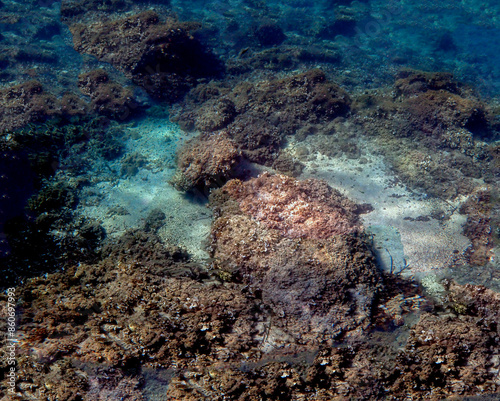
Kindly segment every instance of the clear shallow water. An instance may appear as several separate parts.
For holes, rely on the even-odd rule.
[[[498,260],[499,178],[500,8],[496,2],[324,1],[202,1],[78,3],[1,1],[0,6],[0,260],[4,286],[16,289],[17,321],[16,388],[20,399],[146,400],[363,399],[496,399],[500,386],[498,345],[500,269]],[[358,204],[360,234],[353,239],[321,237],[322,211],[353,208],[347,199]],[[204,74],[205,54],[214,54],[224,68]],[[151,8],[159,15],[128,24],[118,22]],[[183,36],[186,26],[171,22],[175,14],[180,21],[199,21],[200,27]],[[308,234],[299,239],[286,236],[291,220]],[[8,302],[2,298],[2,330],[7,332]],[[168,29],[154,30],[155,23],[173,27],[179,36],[163,36]],[[282,178],[254,178],[262,173],[285,174]],[[319,178],[334,189],[325,197]],[[0,390],[2,396],[11,387],[5,379]],[[6,378],[8,363],[4,359],[0,367]]]

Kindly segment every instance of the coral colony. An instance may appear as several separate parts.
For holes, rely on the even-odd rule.
[[[27,2],[0,0],[0,330],[0,400],[84,401],[89,400],[246,400],[431,400],[500,399],[500,230],[500,48],[499,7],[496,0],[468,1],[467,5],[450,0],[410,2],[370,0],[271,1],[75,0]]]

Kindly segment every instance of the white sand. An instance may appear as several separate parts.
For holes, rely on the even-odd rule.
[[[449,266],[453,258],[459,258],[471,242],[461,234],[465,218],[457,212],[462,199],[452,203],[432,198],[409,190],[397,180],[384,163],[383,157],[370,153],[369,147],[358,144],[368,162],[362,165],[358,159],[332,158],[321,155],[309,156],[302,178],[321,178],[356,202],[371,204],[375,210],[361,217],[368,232],[372,234],[375,249],[382,268],[396,272],[407,266],[404,275],[438,271]],[[122,158],[111,163],[109,171],[96,171],[91,186],[86,189],[87,195],[76,211],[83,217],[95,218],[103,225],[109,236],[115,237],[124,233],[127,229],[140,227],[150,212],[159,208],[167,217],[166,223],[159,231],[160,236],[170,243],[184,247],[197,261],[208,257],[204,245],[210,231],[211,213],[205,203],[192,201],[174,189],[168,182],[175,170],[175,151],[180,141],[187,139],[186,134],[165,119],[148,118],[139,122],[130,132],[137,134],[138,139],[129,139],[126,144],[127,154],[138,153],[146,158],[147,163],[136,176],[128,177],[120,176]],[[295,145],[291,140],[288,150],[293,154]],[[444,215],[445,219],[437,219],[428,216]]]
[[[461,234],[466,218],[458,213],[459,205],[464,199],[452,203],[428,197],[410,190],[398,182],[397,178],[391,173],[385,164],[382,156],[371,154],[368,145],[358,144],[363,151],[363,155],[369,162],[362,165],[358,159],[338,158],[330,158],[320,154],[309,158],[301,178],[321,178],[357,203],[370,203],[375,210],[362,216],[363,223],[368,232],[372,233],[379,260],[384,270],[390,270],[392,255],[393,271],[397,271],[408,264],[408,268],[404,271],[405,275],[439,270],[448,267],[452,259],[459,257],[470,244],[469,240]],[[439,211],[447,218],[438,220],[427,216],[434,215]],[[426,216],[423,221],[415,221],[420,216]],[[289,145],[293,153],[293,142]]]
[[[136,134],[139,139],[129,139],[126,143],[126,156],[137,152],[147,160],[146,164],[135,176],[127,177],[119,175],[124,157],[110,163],[110,170],[96,171],[91,186],[85,190],[89,197],[80,203],[77,213],[84,217],[97,219],[103,226],[109,236],[116,237],[124,233],[127,229],[142,227],[144,220],[153,209],[160,209],[166,216],[165,225],[159,231],[159,235],[169,243],[184,247],[197,261],[208,257],[203,244],[209,233],[211,221],[211,211],[202,203],[193,201],[173,188],[168,182],[175,170],[175,151],[180,142],[188,138],[175,124],[171,124],[167,119],[154,119],[148,118],[138,122],[134,128],[128,128],[131,134]]]

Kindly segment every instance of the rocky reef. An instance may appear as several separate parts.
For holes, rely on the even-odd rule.
[[[459,315],[438,316],[427,313],[423,314],[417,324],[413,327],[405,351],[398,357],[400,365],[399,377],[394,384],[394,388],[403,391],[418,388],[420,394],[432,394],[431,399],[441,399],[452,394],[488,393],[498,391],[498,374],[500,367],[500,362],[497,352],[493,350],[498,348],[497,324],[498,318],[496,306],[500,300],[498,294],[481,286],[461,286],[449,281],[447,290],[449,306]]]
[[[467,200],[461,207],[460,212],[468,216],[464,229],[464,233],[471,241],[472,245],[468,253],[470,263],[474,265],[483,265],[495,258],[492,248],[499,242],[500,232],[498,231],[500,214],[497,189],[490,187],[482,187],[473,192]]]
[[[197,78],[213,76],[220,73],[222,66],[217,58],[189,33],[200,26],[195,23],[182,23],[172,18],[162,21],[154,11],[146,11],[139,14],[114,21],[110,21],[87,24],[77,23],[70,26],[73,37],[74,46],[77,51],[95,56],[100,60],[108,62],[121,71],[155,98],[172,102],[177,100],[195,83]]]
[[[221,186],[230,178],[238,164],[240,157],[240,153],[237,148],[236,144],[223,130],[216,133],[206,133],[201,135],[186,142],[180,150],[177,156],[177,172],[170,182],[180,191],[189,191],[198,190],[205,194],[208,189]]]
[[[265,174],[244,183],[233,180],[211,195],[211,204],[216,208],[211,237],[211,254],[221,277],[247,284],[250,291],[259,291],[263,300],[271,306],[274,314],[280,317],[278,327],[301,342],[322,342],[323,335],[332,339],[351,331],[368,327],[372,304],[380,284],[381,279],[375,267],[374,260],[366,244],[357,235],[361,230],[357,219],[356,206],[322,182],[312,180],[301,182],[289,177]]]
[[[224,186],[221,190],[239,202],[240,209],[270,229],[275,229],[286,238],[302,238],[325,239],[335,235],[361,233],[361,228],[357,213],[363,208],[355,204],[322,181],[314,180],[301,181],[282,175],[273,176],[266,173],[247,182],[233,181]]]
[[[200,85],[192,90],[174,118],[185,129],[210,130],[227,128],[231,136],[239,146],[243,154],[248,160],[262,164],[271,165],[277,158],[285,137],[304,127],[328,122],[338,117],[344,116],[350,111],[350,99],[346,92],[337,85],[329,81],[321,70],[313,70],[277,80],[261,81],[254,84],[250,82],[242,82],[231,88],[214,84]]]
[[[470,263],[482,265],[492,260],[492,249],[497,241],[498,235],[495,229],[498,213],[494,194],[497,190],[499,157],[495,140],[498,136],[493,109],[484,104],[472,88],[456,81],[450,74],[425,72],[412,70],[402,70],[396,78],[392,92],[371,96],[361,95],[355,102],[358,113],[356,119],[366,134],[383,153],[400,179],[408,186],[437,198],[452,200],[468,197],[467,201],[461,205],[460,212],[468,217],[463,232],[472,242],[471,248],[465,253]]]
[[[402,112],[408,115],[407,124],[407,131],[433,136],[438,142],[447,142],[443,137],[447,131],[457,131],[464,128],[477,136],[487,135],[489,122],[485,107],[471,89],[457,83],[450,74],[430,73],[403,70],[399,74],[395,83],[396,95],[398,99],[402,104]],[[404,129],[399,135],[405,135]]]
[[[393,398],[407,397],[436,400],[459,394],[463,396],[499,391],[498,294],[481,286],[461,286],[451,281],[445,283],[443,298],[426,300],[414,284],[397,277],[380,275],[364,239],[348,234],[336,234],[324,239],[285,237],[279,230],[268,228],[241,210],[239,202],[222,189],[212,195],[212,204],[217,210],[212,236],[213,272],[191,261],[185,251],[161,242],[154,229],[132,231],[103,245],[100,261],[74,265],[63,271],[31,279],[17,289],[24,305],[20,317],[18,366],[19,374],[18,392],[25,398],[40,396],[65,399],[98,397],[127,397],[138,400],[158,395],[174,400],[223,399],[250,400],[258,398],[291,399],[314,396],[315,400],[355,398],[386,399],[388,392]],[[416,319],[409,334],[404,325]],[[6,316],[7,310],[2,306],[1,315]],[[400,348],[390,344],[403,342]]]
[[[2,104],[0,111],[0,127],[1,131],[18,129],[23,127],[30,123],[43,122],[50,118],[61,114],[61,107],[59,102],[55,96],[44,91],[43,87],[38,81],[29,81],[29,82],[0,90],[0,104]]]
[[[90,106],[96,113],[124,121],[140,111],[140,106],[134,97],[132,90],[124,87],[112,81],[106,71],[100,69],[88,72],[80,75],[78,84],[80,91],[91,99]]]
[[[135,99],[131,90],[111,81],[107,73],[100,69],[79,76],[79,87],[81,92],[90,98],[90,104],[77,94],[73,92],[65,92],[62,96],[57,96],[49,91],[39,82],[34,80],[0,89],[0,103],[2,107],[0,113],[0,130],[4,132],[9,131],[17,131],[24,128],[30,124],[40,124],[52,120],[62,120],[73,123],[79,119],[83,121],[98,114],[117,120],[125,120],[131,116],[140,112],[141,106]]]
[[[494,0],[467,3],[343,1],[181,1],[81,0],[0,1],[0,286],[16,288],[16,391],[19,399],[74,400],[389,400],[498,399],[500,392],[500,272],[498,261],[500,210],[500,109]],[[7,294],[0,292],[0,331],[7,332]],[[451,244],[423,262],[417,257],[439,248],[431,239],[448,240]],[[10,368],[6,359],[0,359],[0,373],[5,377]],[[4,378],[0,382],[1,401],[10,386]],[[445,13],[459,18],[447,18],[445,28],[436,17]],[[408,243],[424,241],[420,254]],[[475,26],[457,25],[467,17]],[[431,226],[434,238],[421,234]],[[1,337],[0,348],[8,346],[6,336]],[[392,214],[394,208],[408,213]]]

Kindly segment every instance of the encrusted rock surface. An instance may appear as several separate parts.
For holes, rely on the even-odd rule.
[[[474,191],[460,209],[461,213],[467,215],[467,221],[464,227],[464,234],[471,240],[472,246],[468,253],[469,262],[474,265],[483,265],[494,258],[494,254],[491,249],[499,242],[500,233],[498,229],[500,220],[500,209],[498,189],[490,186],[483,186]]]
[[[409,121],[412,128],[428,135],[440,136],[445,129],[462,127],[479,134],[483,133],[487,130],[488,122],[487,114],[484,105],[470,90],[454,81],[450,74],[426,73],[411,70],[401,72],[395,84],[396,92],[403,103],[403,110],[411,116]]]
[[[276,80],[266,80],[254,83],[250,82],[240,82],[232,88],[211,84],[198,86],[190,93],[185,104],[173,118],[182,126],[199,130],[228,128],[231,135],[249,160],[263,164],[271,165],[278,155],[280,147],[286,135],[294,134],[296,130],[309,124],[323,123],[347,114],[350,109],[350,99],[346,92],[337,85],[329,81],[321,70],[311,70],[307,72]]]
[[[125,74],[155,98],[170,101],[175,101],[194,84],[197,78],[214,75],[220,72],[221,65],[217,58],[192,36],[190,32],[200,27],[198,23],[182,23],[172,18],[162,21],[154,11],[146,11],[141,13],[113,21],[106,21],[87,24],[76,23],[70,26],[75,49],[80,52],[93,55],[100,60],[108,62]]]
[[[393,91],[360,96],[355,100],[356,119],[367,136],[373,139],[375,146],[379,147],[400,178],[409,186],[425,192],[429,195],[447,199],[455,199],[458,195],[469,195],[477,185],[476,178],[483,177],[490,181],[496,179],[498,159],[488,141],[495,135],[493,114],[472,89],[454,80],[450,74],[425,72],[410,70],[403,70],[397,75]]]
[[[440,316],[424,312],[417,324],[412,329],[404,351],[398,357],[398,377],[392,389],[398,392],[413,392],[426,399],[439,400],[451,395],[460,395],[498,392],[500,388],[500,354],[499,350],[500,340],[498,328],[499,319],[500,295],[481,286],[466,285],[462,286],[450,281],[448,285],[450,307],[459,315]]]
[[[250,179],[240,157],[297,177],[307,161],[313,171],[317,152],[341,164],[344,156],[371,164],[365,146],[376,156],[382,155],[397,176],[382,189],[386,192],[401,182],[427,196],[454,202],[468,196],[458,211],[467,217],[463,232],[473,244],[466,253],[469,264],[452,267],[457,281],[498,283],[499,270],[493,249],[499,242],[499,106],[495,99],[482,98],[448,74],[402,69],[387,87],[396,64],[455,70],[468,82],[479,82],[494,94],[499,76],[487,63],[479,62],[490,43],[474,51],[467,28],[451,34],[439,27],[434,16],[453,7],[476,21],[475,27],[493,27],[488,14],[450,1],[433,5],[408,2],[401,9],[391,4],[383,35],[370,35],[367,28],[379,27],[384,10],[364,1],[342,0],[304,9],[305,2],[205,2],[63,0],[60,8],[53,0],[26,2],[0,0],[0,79],[5,85],[0,90],[0,255],[2,284],[17,286],[17,389],[20,399],[63,400],[325,400],[438,400],[480,396],[500,398],[500,296],[482,286],[441,280],[439,296],[397,273],[391,276],[376,269],[369,238],[364,235],[359,214],[370,210],[369,205],[357,205],[323,182],[266,174]],[[97,220],[75,219],[72,208],[80,201],[100,203],[102,176],[93,177],[91,171],[109,169],[106,181],[149,180],[151,161],[126,143],[129,137],[107,117],[88,118],[89,110],[118,121],[140,109],[132,93],[147,98],[148,118],[165,117],[166,104],[185,99],[171,115],[185,129],[201,131],[178,152],[178,170],[172,182],[178,190],[209,194],[214,216],[208,244],[211,259],[195,264],[183,250],[160,240],[158,232],[176,210],[157,209],[144,220],[144,229],[131,230],[119,238],[108,236]],[[416,33],[415,42],[401,48],[397,34],[401,21]],[[4,292],[0,293],[0,331],[6,333],[7,302]],[[78,54],[67,50],[68,35],[60,20],[69,25]],[[421,218],[448,219],[443,209]],[[146,132],[133,132],[131,139],[151,139]],[[56,181],[59,165],[64,169],[66,181]],[[432,19],[434,28],[422,33],[422,26]],[[173,10],[181,17],[205,22],[179,22]],[[88,187],[89,199],[80,199],[83,185]],[[1,380],[0,398],[7,392],[6,380]],[[78,88],[92,101],[89,105],[77,94]],[[121,165],[107,162],[124,153]],[[4,377],[8,366],[1,358],[0,372]],[[464,46],[456,40],[463,30]]]
[[[239,202],[240,209],[260,222],[268,228],[275,229],[283,236],[289,238],[302,238],[325,239],[335,235],[348,234],[353,234],[361,231],[357,211],[361,208],[322,181],[312,179],[304,181],[281,175],[272,175],[265,173],[260,176],[246,182],[232,181],[225,186],[223,191]]]
[[[262,292],[262,299],[271,305],[274,314],[281,317],[278,324],[291,336],[306,342],[321,342],[321,338],[335,337],[357,329],[366,329],[369,325],[372,303],[381,283],[381,278],[375,267],[374,259],[365,242],[355,235],[360,228],[355,211],[357,206],[323,183],[315,180],[301,182],[289,177],[265,174],[244,183],[234,179],[210,196],[217,218],[213,223],[211,251],[221,275],[248,284],[255,291]]]
[[[91,101],[90,107],[97,113],[117,119],[124,120],[139,112],[139,105],[134,98],[133,91],[129,88],[123,87],[117,83],[111,80],[108,73],[102,69],[98,69],[80,75],[78,84],[81,92],[90,97]]]
[[[215,239],[212,266],[223,280],[217,279],[203,267],[192,263],[182,250],[161,242],[153,231],[132,231],[117,240],[111,240],[103,247],[101,261],[70,266],[63,271],[28,280],[16,289],[18,307],[17,390],[24,399],[107,399],[126,398],[144,400],[160,396],[168,400],[224,400],[286,399],[339,400],[348,398],[378,400],[403,398],[437,400],[460,395],[491,394],[500,391],[499,322],[500,299],[497,293],[480,286],[445,283],[447,297],[438,309],[420,295],[415,285],[400,278],[380,275],[374,268],[371,255],[362,239],[349,235],[336,235],[326,239],[292,239],[264,226],[240,209],[238,203],[221,189],[211,199],[219,213],[213,227]],[[7,312],[5,294],[0,294],[0,329],[5,330]],[[234,270],[238,265],[248,273],[245,277]],[[408,338],[404,324],[413,324]],[[7,368],[3,358],[0,369]]]
[[[230,139],[226,133],[221,131],[217,133],[206,133],[190,140],[185,143],[178,153],[177,158],[177,170],[171,182],[178,190],[185,191],[190,191],[196,189],[200,190],[204,192],[214,186],[220,186],[231,177],[233,170],[237,165],[240,154],[234,141]]]
[[[39,82],[35,81],[30,81],[25,83],[1,89],[0,92],[0,130],[10,130],[22,128],[29,123],[42,122],[50,118],[61,114],[60,104],[58,100],[54,95],[47,93]]]

